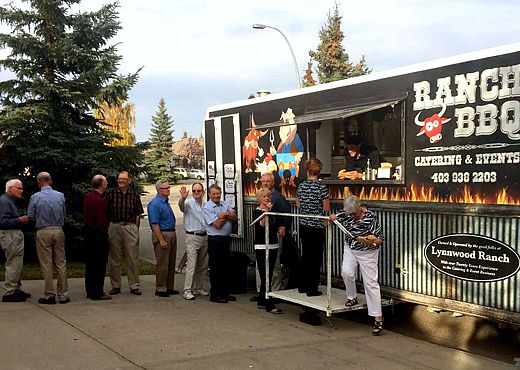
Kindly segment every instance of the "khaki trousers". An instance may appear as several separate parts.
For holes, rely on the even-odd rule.
[[[185,279],[184,290],[201,289],[207,285],[208,257],[208,236],[201,236],[186,234],[185,238],[186,244],[186,249],[187,261]]]
[[[113,288],[121,288],[121,268],[123,247],[125,252],[128,271],[128,284],[130,289],[135,289],[139,288],[140,284],[138,267],[139,237],[139,231],[137,226],[133,223],[110,223],[109,230],[109,246],[110,248],[107,268],[111,283]]]
[[[6,260],[5,267],[5,279],[4,288],[6,291],[6,295],[12,294],[17,290],[21,289],[21,282],[20,282],[23,265],[24,247],[24,234],[19,230],[0,230],[0,245],[4,251]]]
[[[68,295],[68,287],[66,267],[65,246],[65,237],[62,227],[58,226],[54,227],[46,227],[38,229],[36,233],[36,247],[39,260],[44,281],[44,297],[48,298],[55,295],[53,285],[53,266],[57,273],[57,291],[59,300],[65,299]]]
[[[167,248],[162,248],[159,241],[152,232],[152,241],[156,258],[156,291],[163,292],[174,289],[175,268],[177,247],[176,231],[161,231],[167,243]]]

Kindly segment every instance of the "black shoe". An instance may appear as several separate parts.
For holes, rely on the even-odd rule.
[[[376,336],[380,335],[383,329],[383,320],[375,320],[372,333]]]
[[[227,301],[236,301],[237,299],[235,296],[229,295],[224,299],[227,299]]]
[[[111,296],[104,293],[100,296],[95,296],[91,297],[91,299],[96,301],[99,300],[111,300],[112,298]]]
[[[14,292],[16,293],[14,294],[16,294],[23,297],[27,299],[31,298],[32,295],[31,294],[26,292],[22,290],[18,290]]]
[[[121,293],[121,289],[119,288],[112,288],[109,293],[111,295],[117,295]]]
[[[308,297],[319,296],[321,296],[323,293],[322,292],[317,290],[318,291],[310,291],[306,293]]]
[[[169,297],[170,294],[166,291],[156,291],[155,294],[156,296],[161,297]]]
[[[65,297],[64,299],[60,300],[59,301],[60,304],[66,304],[70,302],[71,301],[69,297]]]
[[[13,294],[5,295],[2,298],[2,302],[25,302],[26,300],[26,298],[24,296],[16,294],[17,293],[11,293]]]
[[[178,290],[168,289],[167,292],[170,295],[178,295],[180,292]]]
[[[38,301],[39,304],[44,304],[51,305],[56,304],[56,300],[54,296],[51,296],[47,298],[39,298]]]
[[[304,288],[300,288],[299,286],[298,291],[299,293],[303,293],[302,294],[307,292],[308,291]]]
[[[140,288],[134,288],[136,289],[131,289],[130,292],[131,294],[139,296],[143,294],[142,293],[139,289]]]
[[[254,295],[256,296],[252,296],[249,300],[251,302],[257,302],[258,300],[258,295]]]
[[[229,301],[225,298],[219,297],[211,297],[210,300],[211,302],[220,303],[226,303]]]

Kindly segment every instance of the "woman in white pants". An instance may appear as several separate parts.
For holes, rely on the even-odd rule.
[[[354,238],[345,237],[343,260],[341,272],[346,288],[346,301],[345,306],[349,307],[358,304],[355,277],[356,267],[359,265],[361,271],[367,303],[369,316],[375,317],[375,322],[373,328],[373,335],[379,335],[383,328],[383,319],[381,305],[380,287],[378,281],[378,270],[379,248],[384,239],[380,224],[375,213],[362,206],[358,197],[354,196],[348,196],[344,202],[344,212],[329,216],[331,220],[339,220],[352,235]]]

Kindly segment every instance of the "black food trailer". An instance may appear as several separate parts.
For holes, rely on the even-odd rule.
[[[235,229],[234,250],[252,254],[252,211],[257,205],[254,195],[261,185],[260,177],[263,172],[273,172],[277,187],[289,200],[294,199],[298,185],[306,177],[305,160],[314,156],[323,161],[322,182],[328,185],[332,208],[339,209],[346,195],[354,194],[379,215],[386,239],[381,249],[380,280],[383,296],[516,324],[520,323],[519,267],[520,193],[520,43],[334,82],[211,107],[207,110],[204,126],[207,184],[217,183],[223,188],[223,198],[236,207],[240,219]],[[364,169],[357,180],[340,179],[348,154],[347,143],[360,140],[378,149],[380,161]],[[339,279],[343,244],[341,233],[333,233],[331,275]],[[293,234],[297,236],[297,221],[293,222]]]

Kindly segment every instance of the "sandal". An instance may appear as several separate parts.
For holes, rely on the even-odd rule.
[[[347,299],[346,303],[345,304],[346,307],[351,307],[358,304],[358,302],[357,298],[352,298],[354,299]]]
[[[282,314],[283,312],[283,310],[279,308],[273,308],[273,309],[266,311],[273,314]]]
[[[375,320],[373,328],[373,335],[378,336],[376,335],[380,335],[383,329],[383,319],[381,320]]]

